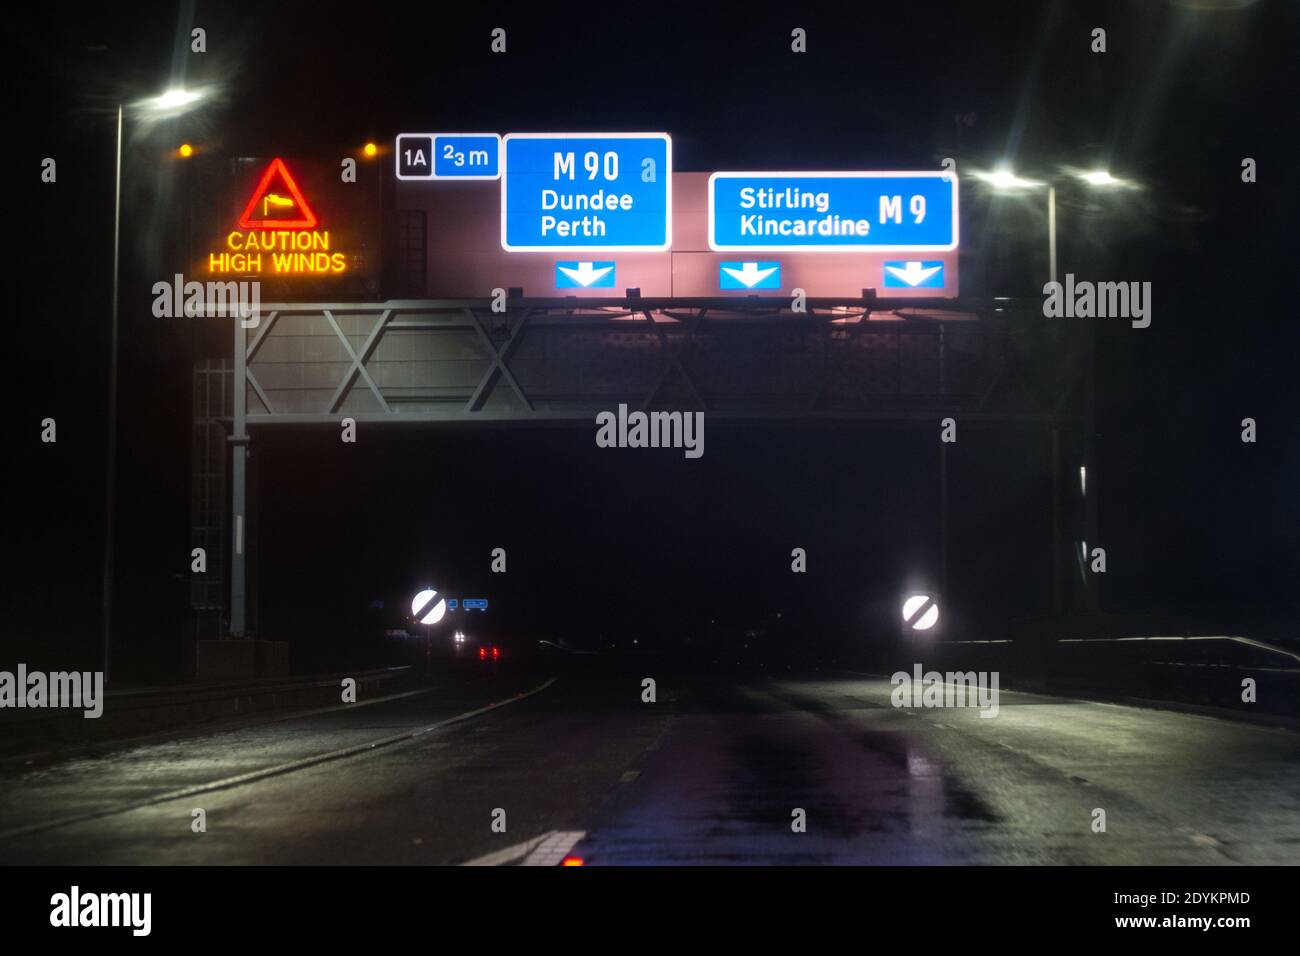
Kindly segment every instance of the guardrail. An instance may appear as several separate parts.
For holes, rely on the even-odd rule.
[[[924,663],[937,669],[970,670],[999,670],[1004,688],[1068,693],[1097,699],[1162,701],[1227,710],[1243,717],[1300,717],[1300,648],[1240,635],[1183,633],[1126,634],[1115,630],[1123,622],[1098,620],[1093,628],[1076,621],[1055,627],[1048,619],[1017,622],[1006,639],[982,641],[938,641],[926,647]]]
[[[1300,718],[1300,654],[1282,646],[1237,635],[1190,635],[1147,635],[1110,638],[1063,638],[1047,649],[1045,679],[1049,686],[1076,692],[1098,692],[1224,708],[1245,715],[1272,715]]]

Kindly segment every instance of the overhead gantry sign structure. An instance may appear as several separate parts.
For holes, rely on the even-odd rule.
[[[242,637],[247,629],[245,568],[248,545],[246,462],[249,441],[288,425],[377,426],[568,422],[588,426],[613,408],[703,412],[710,422],[848,420],[937,426],[945,416],[992,425],[1045,427],[1053,436],[1080,433],[1087,404],[1078,400],[1091,360],[1090,341],[1078,328],[1051,323],[1008,302],[984,303],[959,299],[957,181],[950,171],[867,173],[673,173],[667,134],[403,134],[397,141],[397,205],[427,217],[426,239],[418,253],[429,297],[375,301],[282,301],[263,303],[256,321],[234,322],[233,361],[206,363],[195,376],[195,533],[212,557],[229,549],[228,634]],[[286,205],[245,214],[244,232],[322,232],[335,227],[329,210],[294,187]],[[602,236],[562,235],[545,217],[584,203],[590,215],[599,192]],[[213,576],[194,589],[194,606],[217,612],[224,588]],[[278,159],[258,189],[293,175]],[[765,216],[756,236],[744,232],[750,215]],[[229,473],[221,465],[226,444],[232,449]]]

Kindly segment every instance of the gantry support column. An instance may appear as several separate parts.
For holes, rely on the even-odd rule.
[[[244,638],[246,629],[246,482],[248,437],[247,426],[247,335],[244,320],[236,316],[234,324],[233,427],[230,439],[232,456],[231,475],[231,523],[230,608],[229,637]]]

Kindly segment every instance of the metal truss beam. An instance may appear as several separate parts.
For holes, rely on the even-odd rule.
[[[328,408],[330,412],[335,412],[358,375],[363,378],[384,412],[389,413],[390,409],[374,380],[366,370],[364,363],[370,356],[392,313],[391,309],[384,310],[364,343],[360,352],[354,352],[346,336],[341,329],[330,310],[324,309],[323,313],[330,326],[342,343],[344,348],[352,360],[352,366],[329,401]]]
[[[489,352],[492,362],[465,406],[465,413],[479,412],[484,401],[499,376],[505,379],[526,410],[530,413],[534,411],[532,404],[512,374],[507,363],[511,353],[522,337],[522,333],[531,313],[525,311],[516,326],[498,349],[473,309],[467,308],[463,310]]]
[[[263,323],[246,349],[242,385],[251,398],[246,419],[250,426],[336,422],[342,417],[392,424],[584,420],[621,402],[640,408],[688,406],[722,419],[843,419],[900,422],[931,420],[936,412],[959,413],[968,420],[1030,423],[1074,418],[1067,383],[1080,381],[1079,365],[1091,352],[1061,348],[1059,329],[1045,336],[1039,307],[1016,326],[1013,302],[991,304],[940,299],[884,299],[869,295],[856,298],[807,300],[807,312],[793,313],[788,299],[768,297],[678,299],[602,298],[508,299],[505,312],[494,312],[488,300],[393,300],[382,302],[276,303],[265,306]],[[670,380],[682,383],[675,400],[666,393]],[[351,341],[364,332],[359,350]]]

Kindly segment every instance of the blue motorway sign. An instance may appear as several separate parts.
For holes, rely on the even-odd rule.
[[[956,249],[958,242],[958,186],[956,176],[946,171],[911,172],[716,172],[709,179],[709,243],[714,251],[936,251]]]
[[[741,262],[724,261],[719,264],[719,288],[725,290],[748,289],[763,289],[768,290],[781,288],[781,276],[780,261],[751,261]]]
[[[506,134],[503,143],[503,173],[501,212],[501,244],[506,251],[663,251],[671,246],[671,139],[665,133],[601,133],[539,134]]]
[[[472,610],[487,611],[489,604],[488,599],[465,599],[458,602],[458,599],[448,598],[446,601],[446,606],[448,610],[455,610],[459,607],[464,610],[468,611]]]
[[[500,157],[501,137],[497,134],[462,134],[440,133],[434,136],[434,174],[436,179],[497,179],[500,175]]]
[[[494,133],[406,133],[397,135],[396,148],[396,173],[399,180],[449,179],[454,180],[493,180],[500,177],[501,135]]]

